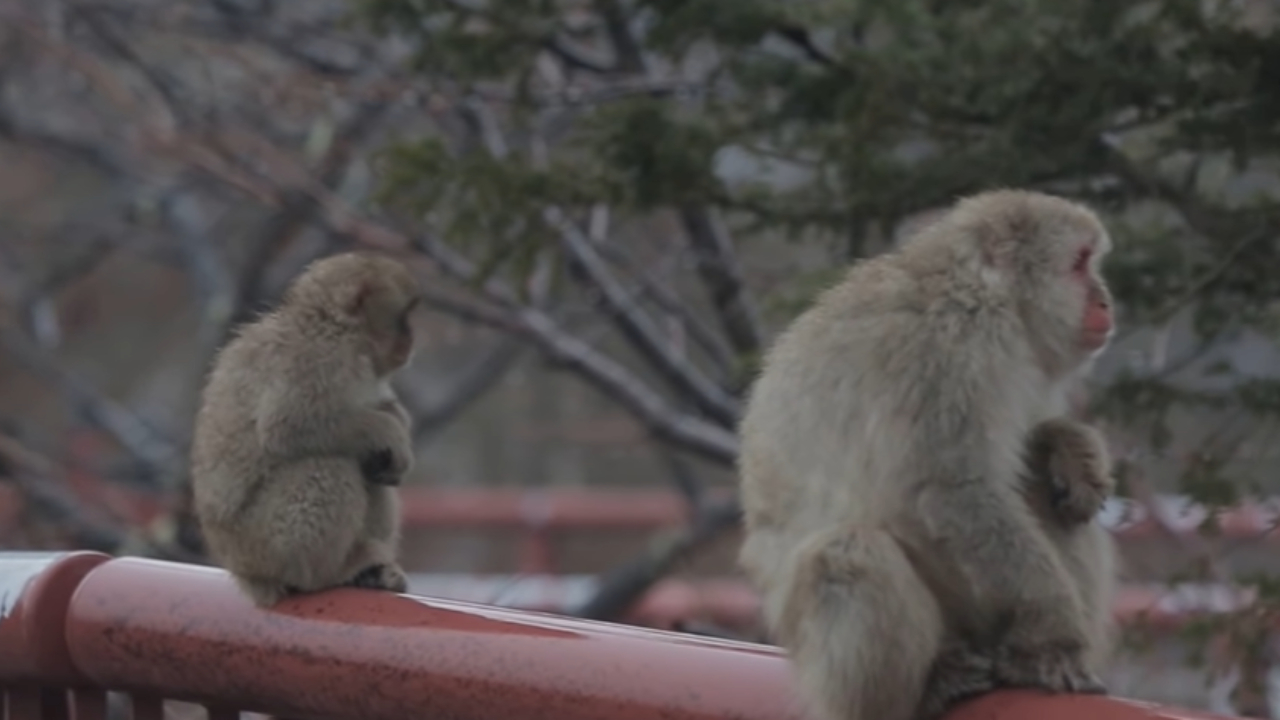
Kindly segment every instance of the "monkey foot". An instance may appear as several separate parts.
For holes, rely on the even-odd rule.
[[[367,567],[352,578],[347,584],[354,587],[369,589],[387,590],[393,592],[405,592],[407,588],[407,578],[400,568],[391,564],[378,564]]]
[[[1060,693],[1107,694],[1106,688],[1099,678],[1085,667],[1078,649],[1053,644],[1025,647],[1008,645],[999,649],[996,654],[994,672],[997,683],[1003,687],[1037,689]]]
[[[957,703],[995,689],[995,683],[993,675],[994,663],[990,658],[967,649],[958,648],[945,651],[938,657],[931,669],[924,693],[915,715],[915,720],[934,720],[941,716]]]

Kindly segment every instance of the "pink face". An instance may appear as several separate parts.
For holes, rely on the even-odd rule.
[[[1079,283],[1085,295],[1085,305],[1081,323],[1081,334],[1079,340],[1081,349],[1090,352],[1097,351],[1107,344],[1114,326],[1109,293],[1093,272],[1091,262],[1095,249],[1091,243],[1079,249],[1073,263],[1071,274],[1072,279]]]

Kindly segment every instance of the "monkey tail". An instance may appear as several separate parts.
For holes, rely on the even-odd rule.
[[[916,715],[932,663],[941,650],[944,628],[939,606],[897,542],[883,531],[845,531],[813,538],[800,551],[793,582],[783,584],[791,589],[777,612],[779,639],[790,653],[801,692],[830,720],[910,720]]]

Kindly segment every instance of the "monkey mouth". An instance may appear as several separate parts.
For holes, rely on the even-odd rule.
[[[1105,331],[1087,331],[1081,334],[1081,345],[1084,350],[1089,351],[1095,351],[1100,350],[1106,346],[1111,338],[1112,332],[1109,330]]]

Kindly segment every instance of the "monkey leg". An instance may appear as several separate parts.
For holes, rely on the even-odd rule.
[[[994,663],[988,654],[976,651],[953,639],[947,643],[931,667],[914,720],[935,720],[944,714],[957,703],[995,689],[993,670]]]
[[[396,561],[397,547],[399,540],[399,501],[394,488],[379,486],[368,486],[366,490],[368,498],[365,520],[361,535],[353,547],[345,572],[350,579],[347,583],[355,587],[403,592],[407,589],[407,577]]]
[[[354,461],[337,458],[317,458],[299,461],[283,467],[261,485],[253,502],[237,524],[235,562],[227,565],[242,587],[260,604],[271,604],[287,594],[311,592],[342,584],[349,576],[344,574],[345,563],[358,539],[365,518],[368,501],[364,482]]]
[[[798,550],[790,582],[775,585],[784,596],[766,599],[784,605],[769,614],[782,618],[775,631],[791,655],[799,684],[830,720],[912,720],[925,690],[930,671],[943,643],[944,625],[939,605],[896,541],[887,533],[872,531],[822,535],[811,540]]]
[[[977,605],[1000,619],[1002,627],[991,651],[995,679],[1001,686],[1041,689],[1056,692],[1096,693],[1105,691],[1095,673],[1086,663],[1085,654],[1090,629],[1081,595],[1057,543],[1011,486],[975,478],[933,483],[919,493],[917,509],[924,520],[923,529],[941,555],[943,563],[965,578]]]
[[[1056,538],[1061,555],[1081,598],[1087,623],[1086,644],[1084,654],[1087,665],[1097,671],[1103,667],[1112,653],[1116,639],[1114,617],[1112,610],[1119,560],[1111,533],[1094,521]]]

